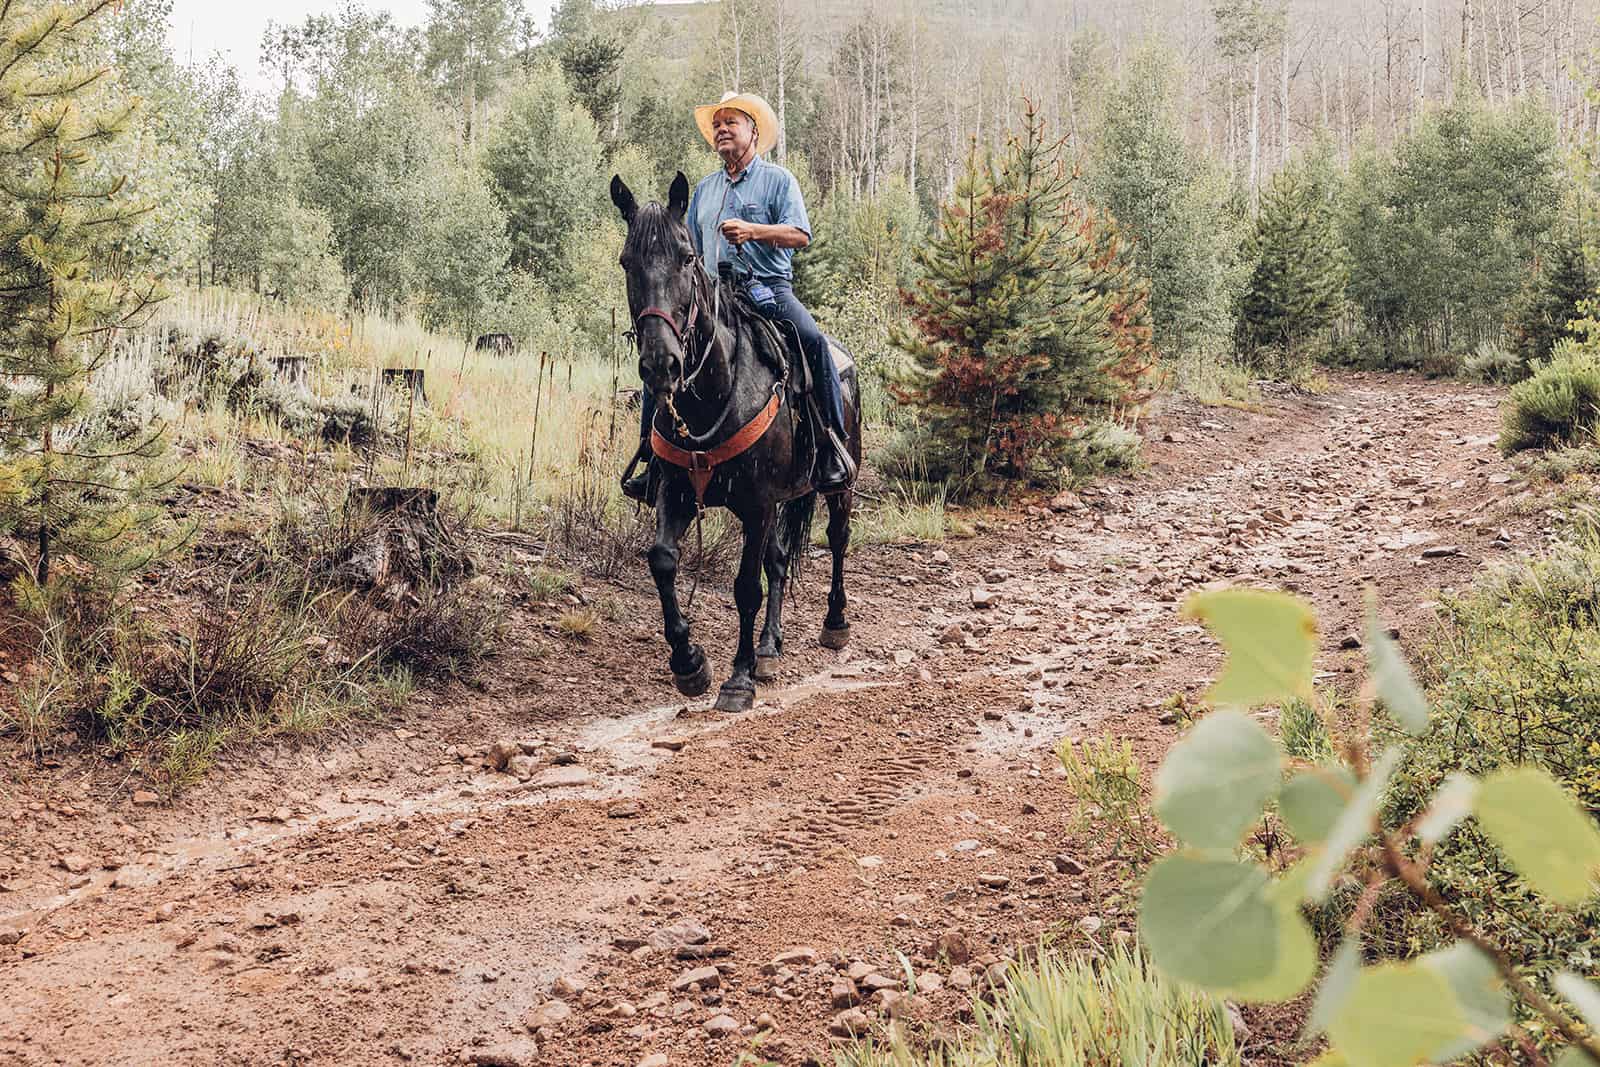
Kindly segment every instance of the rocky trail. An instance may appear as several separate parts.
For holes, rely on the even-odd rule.
[[[941,546],[864,546],[851,560],[853,647],[839,654],[814,647],[823,609],[820,565],[789,612],[789,662],[750,714],[727,717],[674,699],[645,572],[611,592],[626,609],[582,645],[530,609],[484,690],[437,693],[374,733],[231,758],[169,808],[88,759],[44,768],[6,752],[0,804],[0,1064],[732,1064],[743,1051],[780,1063],[831,1062],[829,1043],[898,1018],[909,1028],[949,1029],[988,970],[1040,935],[1105,944],[1134,930],[1135,891],[1109,828],[1079,821],[1053,751],[1063,738],[1130,738],[1148,774],[1179,730],[1168,698],[1200,693],[1221,660],[1216,646],[1178,611],[1186,593],[1221,580],[1292,588],[1316,602],[1327,636],[1321,667],[1331,685],[1361,669],[1354,635],[1368,586],[1408,642],[1425,636],[1433,592],[1465,585],[1482,565],[1538,547],[1541,509],[1494,448],[1498,392],[1390,376],[1345,375],[1322,397],[1275,396],[1258,412],[1170,404],[1150,425],[1149,470],[989,522],[976,538]],[[695,624],[722,677],[732,645],[731,597],[703,584]],[[1246,1014],[1250,1061],[1277,1062],[1271,1023]]]

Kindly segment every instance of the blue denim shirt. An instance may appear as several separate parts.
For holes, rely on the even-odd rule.
[[[721,168],[699,181],[692,194],[688,214],[692,239],[708,270],[715,276],[720,261],[733,261],[736,275],[750,275],[762,281],[792,280],[793,249],[778,248],[764,241],[750,241],[737,250],[720,234],[720,223],[733,217],[754,223],[793,226],[811,235],[810,225],[798,182],[789,170],[756,156],[735,181]]]

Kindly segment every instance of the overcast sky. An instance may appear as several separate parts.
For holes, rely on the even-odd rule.
[[[259,88],[269,87],[260,69],[259,45],[267,23],[294,24],[311,14],[334,12],[342,6],[341,0],[175,0],[170,39],[177,59],[186,62],[191,55],[198,61],[214,51],[221,52],[237,67],[249,85]],[[390,11],[401,25],[416,25],[425,21],[428,0],[364,0],[367,8]],[[555,0],[525,0],[525,5],[541,27],[547,25]]]

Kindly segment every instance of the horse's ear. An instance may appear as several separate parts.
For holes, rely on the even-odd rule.
[[[690,192],[688,181],[683,172],[679,171],[671,185],[669,192],[669,211],[680,219],[686,215]]]
[[[614,175],[610,185],[610,191],[612,200],[626,222],[631,223],[637,210],[637,204],[634,196],[619,175]]]

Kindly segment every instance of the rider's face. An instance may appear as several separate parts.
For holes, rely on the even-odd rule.
[[[745,112],[730,108],[724,108],[717,111],[712,117],[712,129],[716,151],[725,163],[734,163],[744,159],[754,142],[756,133],[753,120]]]

